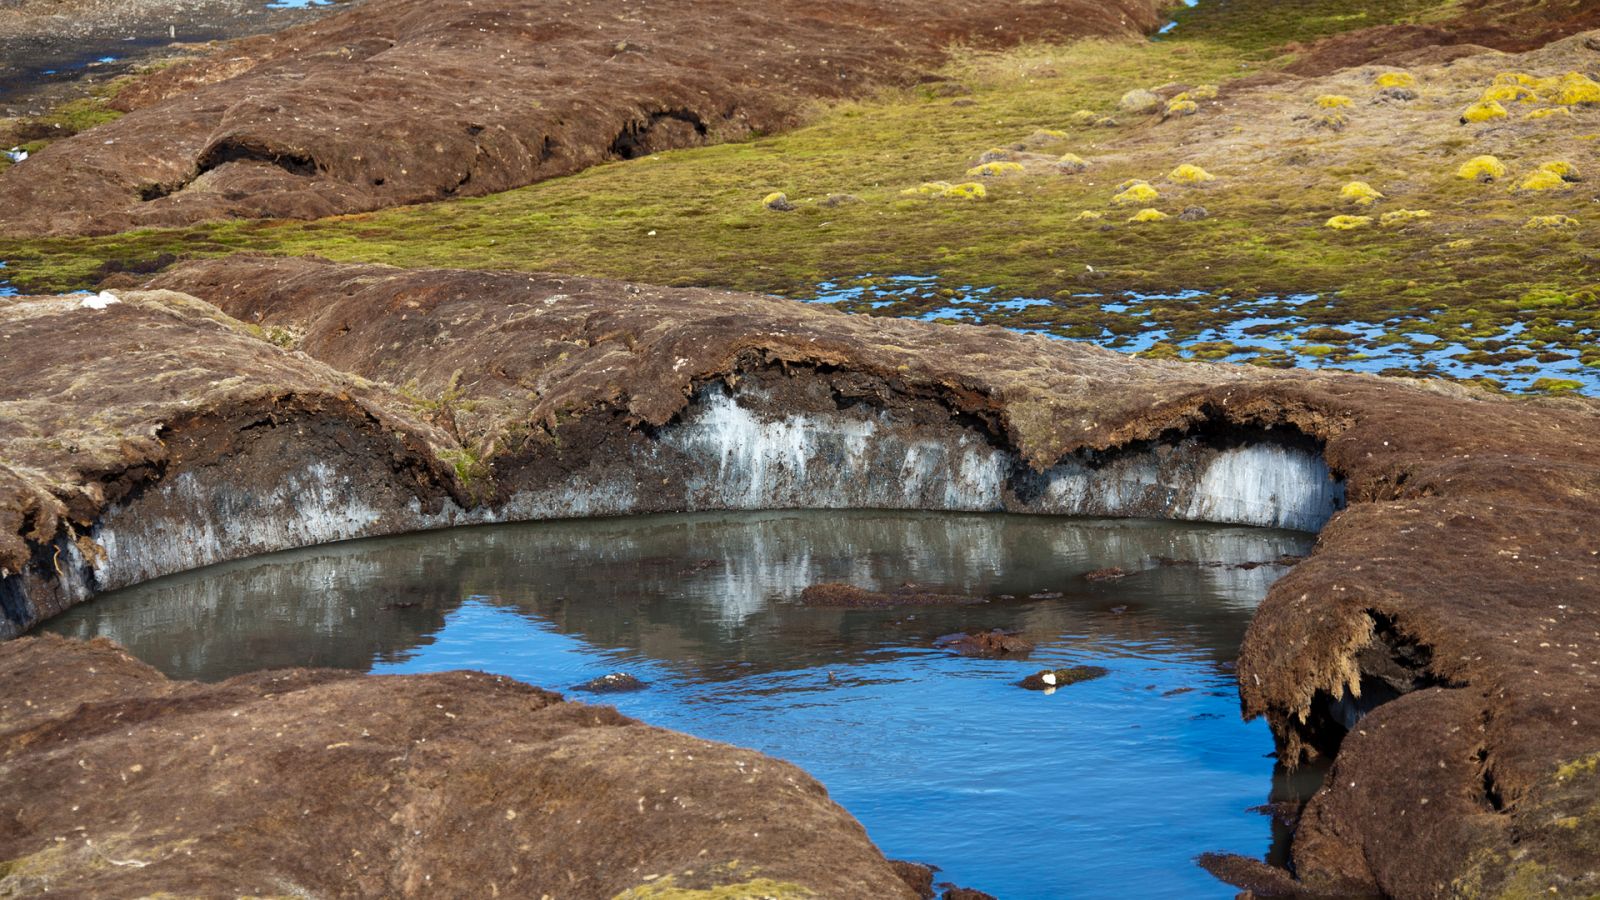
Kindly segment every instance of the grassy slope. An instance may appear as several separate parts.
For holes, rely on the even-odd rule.
[[[1323,228],[1345,179],[1419,180],[1383,152],[1351,157],[1312,172],[1276,170],[1246,183],[1233,171],[1224,188],[1193,192],[1161,186],[1169,213],[1202,202],[1212,215],[1203,222],[1130,226],[1107,202],[1115,183],[1132,176],[1156,180],[1167,166],[1191,160],[1223,174],[1230,164],[1206,146],[1162,146],[1164,126],[1129,119],[1115,128],[1071,124],[1075,110],[1111,113],[1124,90],[1170,82],[1219,83],[1272,66],[1273,47],[1350,28],[1439,14],[1440,3],[1325,0],[1289,5],[1266,0],[1202,0],[1203,7],[1178,12],[1179,28],[1169,40],[1129,45],[1093,41],[960,59],[947,74],[971,93],[954,100],[936,87],[818,110],[814,125],[789,134],[618,163],[504,194],[306,223],[227,223],[184,230],[0,245],[16,281],[24,287],[61,288],[88,285],[105,260],[136,261],[168,252],[191,255],[250,250],[388,263],[548,270],[650,281],[805,294],[818,282],[878,273],[935,273],[947,284],[995,285],[1001,293],[1054,298],[1049,306],[993,312],[987,320],[1079,337],[1134,332],[1157,321],[1174,341],[1248,314],[1237,307],[1182,299],[1144,302],[1135,318],[1074,295],[1092,291],[1196,289],[1233,296],[1303,292],[1337,294],[1336,301],[1297,311],[1316,324],[1386,321],[1395,333],[1427,331],[1484,355],[1506,354],[1493,338],[1514,321],[1534,329],[1533,345],[1514,352],[1577,355],[1594,341],[1586,329],[1600,326],[1594,291],[1600,268],[1582,246],[1600,244],[1596,227],[1541,234],[1520,228],[1530,212],[1550,211],[1451,177],[1445,166],[1409,188],[1405,204],[1438,211],[1428,226],[1342,234]],[[990,179],[986,202],[907,200],[900,190],[926,180],[964,180],[964,171],[984,148],[1025,138],[1038,128],[1063,129],[1068,136],[1042,149],[1078,153],[1094,163],[1082,176]],[[884,314],[919,314],[939,306],[938,293],[911,299],[874,296],[870,278],[858,307]],[[1471,140],[1454,136],[1415,152],[1420,160],[1468,152]],[[776,189],[801,205],[793,214],[766,211],[758,200]],[[1339,332],[1328,332],[1324,353],[1356,354]],[[849,193],[862,202],[827,207],[815,202],[831,193]],[[1192,355],[1228,356],[1233,347],[1202,348]],[[1077,220],[1084,209],[1105,214],[1098,224]],[[1259,362],[1284,364],[1282,353],[1262,353]],[[1310,148],[1322,138],[1293,138]]]

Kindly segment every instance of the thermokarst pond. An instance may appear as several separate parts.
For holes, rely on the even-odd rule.
[[[1232,896],[1192,861],[1202,851],[1272,855],[1274,822],[1255,808],[1297,792],[1275,767],[1267,725],[1241,721],[1232,665],[1244,629],[1267,589],[1314,541],[1307,533],[1243,527],[1039,516],[857,511],[788,511],[615,518],[480,527],[330,545],[214,566],[108,594],[49,622],[46,629],[74,637],[108,636],[173,677],[214,680],[267,667],[332,666],[387,673],[482,669],[609,704],[643,721],[787,758],[820,779],[890,857],[938,864],[939,876],[1008,898]],[[1074,667],[1103,667],[1105,675],[1039,692],[1017,684],[1033,673]],[[815,585],[842,583],[887,594],[849,608]],[[989,641],[990,656],[961,656],[959,633],[991,634],[996,628],[1014,640]],[[644,683],[642,690],[587,693],[577,688],[623,671]]]

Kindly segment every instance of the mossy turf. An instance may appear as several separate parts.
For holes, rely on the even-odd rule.
[[[540,270],[813,297],[819,284],[873,274],[935,275],[943,286],[992,286],[995,296],[1044,298],[1045,304],[988,307],[975,319],[1075,338],[1151,336],[1111,346],[1277,365],[1357,361],[1372,347],[1326,340],[1310,351],[1270,343],[1232,353],[1187,347],[1260,313],[1245,300],[1317,295],[1321,302],[1287,309],[1305,328],[1366,322],[1395,336],[1422,332],[1483,356],[1474,366],[1526,366],[1520,387],[1600,360],[1592,351],[1600,330],[1600,217],[1581,217],[1560,228],[1526,228],[1533,214],[1567,212],[1566,206],[1455,176],[1459,163],[1473,155],[1468,134],[1415,150],[1430,157],[1424,172],[1382,152],[1309,167],[1292,162],[1252,179],[1206,149],[1163,138],[1183,125],[1144,115],[1102,125],[1129,88],[1221,83],[1278,63],[1261,61],[1285,41],[1435,13],[1438,3],[1328,0],[1288,7],[1267,0],[1235,0],[1180,11],[1177,31],[1160,41],[1023,47],[1001,54],[963,54],[943,72],[948,82],[818,109],[811,125],[787,134],[612,163],[572,176],[496,195],[309,222],[241,222],[95,238],[0,242],[0,257],[18,288],[38,290],[74,289],[168,253],[198,257],[246,250],[390,264]],[[982,196],[969,202],[902,193],[926,183],[959,181],[985,151],[998,145],[1043,158],[1084,157],[1086,168],[982,177]],[[1340,188],[1358,179],[1426,214],[1344,231],[1324,226],[1352,208]],[[870,288],[845,306],[864,313],[936,318],[941,296],[878,291]],[[1161,199],[1121,209],[1110,204],[1119,183],[1148,178]],[[1160,177],[1184,162],[1201,165],[1218,179],[1200,185]],[[1107,310],[1104,296],[1129,291],[1146,293],[1137,311]],[[1127,222],[1144,205],[1172,216],[1147,223]],[[1561,128],[1600,130],[1595,110]],[[796,208],[778,212],[761,201],[779,191]],[[1465,377],[1420,361],[1402,370]],[[1204,121],[1227,103],[1226,95],[1186,121]],[[1530,351],[1527,360],[1502,358],[1508,348]],[[1295,140],[1313,148],[1321,131]],[[839,193],[862,202],[824,203]],[[1355,116],[1373,115],[1364,96]]]

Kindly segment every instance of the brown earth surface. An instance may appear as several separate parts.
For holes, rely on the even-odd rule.
[[[1600,27],[1600,5],[1586,0],[1461,0],[1448,6],[1448,14],[1435,23],[1383,25],[1352,30],[1304,44],[1292,44],[1282,48],[1295,56],[1282,70],[1297,75],[1323,75],[1344,68],[1369,64],[1412,65],[1422,62],[1441,63],[1460,55],[1470,55],[1486,48],[1508,52],[1530,51],[1572,34]]]
[[[324,16],[331,10],[327,5],[306,4],[297,8],[268,0],[8,0],[0,5],[0,116],[39,115],[61,102],[81,96],[87,88],[135,71],[154,61],[197,55],[214,49],[209,42],[274,31]],[[47,133],[19,136],[22,141],[54,136]],[[6,140],[6,123],[0,118],[0,140]]]
[[[507,678],[468,672],[382,677],[303,669],[255,673],[213,685],[171,681],[111,644],[42,636],[0,645],[0,671],[9,687],[0,701],[0,860],[0,891],[9,896],[326,896],[330,897],[471,896],[608,898],[665,885],[688,890],[750,883],[777,897],[917,897],[819,783],[794,766],[748,751],[647,726],[607,708],[580,704]]]
[[[32,351],[0,356],[0,421],[54,415],[49,426],[0,436],[0,515],[10,542],[0,563],[15,574],[0,591],[9,618],[25,624],[66,560],[59,548],[93,524],[117,489],[133,494],[208,465],[225,466],[263,441],[277,457],[312,452],[368,461],[371,488],[393,492],[373,503],[403,520],[407,493],[423,504],[497,504],[524,486],[610,466],[684,412],[701,385],[753,380],[782,395],[778,415],[835,413],[863,404],[966,429],[1040,469],[1085,448],[1111,452],[1187,433],[1229,431],[1315,442],[1345,484],[1350,505],[1325,528],[1314,553],[1275,585],[1250,628],[1238,663],[1244,711],[1268,717],[1288,762],[1337,753],[1331,777],[1303,815],[1292,855],[1304,887],[1422,897],[1527,884],[1572,896],[1599,889],[1600,777],[1600,532],[1600,403],[1576,397],[1518,400],[1440,382],[1129,359],[1097,348],[982,328],[867,319],[771,298],[526,274],[401,270],[297,260],[238,257],[182,265],[150,283],[214,302],[243,326],[173,295],[129,292],[107,310],[84,309],[77,297],[0,300],[0,343]],[[195,386],[126,411],[121,444],[92,420],[120,394],[158,389],[174,361],[236,340],[239,352],[216,352]],[[673,486],[638,485],[647,509],[673,508]],[[423,451],[450,454],[469,447],[482,468],[465,472]],[[297,351],[247,344],[251,326]],[[275,419],[261,412],[261,396],[294,414]],[[270,479],[246,468],[232,477]]]
[[[782,129],[796,124],[810,100],[854,96],[884,84],[912,82],[960,42],[991,46],[1083,35],[1132,35],[1155,27],[1154,0],[1006,0],[976,8],[954,0],[840,0],[764,3],[591,0],[529,3],[499,0],[371,0],[311,24],[233,43],[207,59],[168,67],[118,94],[115,103],[130,114],[81,136],[57,142],[0,177],[0,233],[18,237],[102,233],[231,217],[311,218],[505,190],[609,161]]]

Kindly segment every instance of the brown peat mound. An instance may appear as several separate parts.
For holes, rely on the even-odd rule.
[[[0,176],[0,234],[22,237],[102,233],[231,217],[311,218],[505,190],[613,160],[778,130],[795,124],[811,100],[859,95],[877,86],[911,83],[961,42],[988,47],[1082,35],[1137,35],[1158,24],[1156,0],[999,0],[978,6],[953,0],[777,0],[757,6],[725,0],[677,3],[660,0],[369,0],[317,22],[231,44],[207,58],[166,68],[119,92],[116,103],[128,116],[48,147]]]
[[[42,635],[0,645],[0,671],[9,687],[0,702],[0,885],[7,895],[115,896],[540,897],[610,898],[636,888],[749,885],[745,895],[916,898],[854,820],[799,768],[759,754],[644,725],[606,707],[580,704],[506,678],[470,672],[384,677],[305,669],[255,673],[217,684],[172,682],[107,641],[81,642]]]

